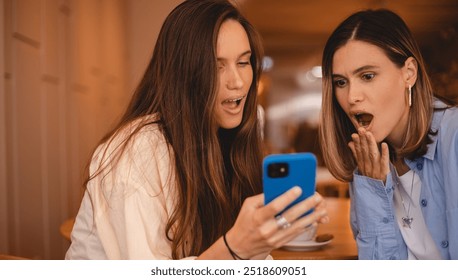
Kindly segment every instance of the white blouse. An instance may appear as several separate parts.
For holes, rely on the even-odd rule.
[[[174,205],[175,191],[173,163],[171,163],[172,152],[168,148],[166,141],[156,124],[147,125],[140,130],[129,143],[116,164],[112,164],[114,152],[135,127],[137,123],[133,123],[118,134],[109,143],[102,144],[95,152],[90,165],[90,174],[94,174],[100,165],[109,167],[89,182],[80,207],[71,236],[71,245],[66,255],[66,259],[171,259],[171,242],[165,237],[165,225]]]

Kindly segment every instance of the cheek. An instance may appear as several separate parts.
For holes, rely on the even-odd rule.
[[[401,85],[394,85],[396,86],[387,87],[383,88],[376,97],[380,100],[379,103],[383,108],[392,108],[392,109],[404,106],[405,102],[404,101],[406,97],[405,95],[406,93],[404,87]]]
[[[402,100],[405,96],[406,92],[405,83],[402,77],[402,72],[399,71],[394,74],[391,75],[379,83],[380,91],[382,93],[389,99],[394,100]]]

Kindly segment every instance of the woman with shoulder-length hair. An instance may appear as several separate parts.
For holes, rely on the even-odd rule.
[[[66,259],[176,259],[188,257],[206,259],[265,259],[272,249],[279,247],[305,231],[305,227],[317,221],[326,221],[327,217],[322,198],[318,194],[282,213],[282,220],[274,217],[301,194],[295,187],[265,206],[261,189],[261,168],[262,152],[259,126],[257,116],[257,85],[261,72],[262,50],[259,37],[253,28],[232,4],[223,0],[188,0],[176,7],[166,19],[159,34],[152,58],[127,110],[116,128],[103,139],[92,158],[84,197],[71,235],[72,243],[66,255]],[[316,212],[305,217],[301,215],[315,206]]]
[[[323,93],[320,132],[320,139],[325,162],[331,173],[338,179],[350,182],[351,210],[351,224],[358,246],[359,258],[367,259],[458,259],[458,140],[458,110],[452,102],[435,97],[426,71],[424,62],[416,42],[404,21],[395,13],[382,9],[357,12],[346,19],[336,28],[327,41],[323,54]]]

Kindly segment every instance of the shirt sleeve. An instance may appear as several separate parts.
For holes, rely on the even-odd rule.
[[[444,120],[439,131],[440,136],[440,153],[442,160],[441,172],[443,173],[445,200],[447,227],[449,253],[452,259],[458,259],[458,239],[456,238],[458,231],[458,160],[458,124],[456,121],[458,117],[458,108],[448,109],[445,113]]]
[[[122,259],[171,259],[170,242],[167,238],[165,229],[174,201],[174,186],[171,186],[172,179],[170,171],[170,155],[164,140],[153,131],[141,131],[129,145],[110,173],[104,178],[99,175],[100,189],[104,191],[103,195],[107,205],[96,219],[98,228],[101,228],[100,233],[108,232],[107,236],[112,236],[116,238],[117,247],[112,248],[113,240],[109,242],[103,242],[109,257],[112,251],[114,257]]]
[[[142,130],[130,141],[125,150],[120,156],[116,157],[115,147],[120,147],[116,140],[109,143],[107,149],[99,148],[92,160],[90,173],[94,174],[99,166],[107,162],[105,169],[88,183],[86,192],[90,202],[80,209],[75,225],[75,229],[79,232],[78,242],[87,242],[91,240],[97,240],[103,253],[89,252],[91,255],[79,255],[80,258],[97,259],[104,255],[107,259],[171,259],[171,247],[165,231],[166,224],[174,205],[175,187],[170,162],[170,152],[161,134],[156,130]],[[75,248],[80,247],[75,244]],[[76,251],[73,255],[78,255]]]
[[[358,254],[360,259],[403,259],[407,257],[404,253],[403,246],[405,247],[404,243],[395,219],[393,200],[393,181],[390,172],[384,185],[383,181],[360,175],[354,173],[354,180],[350,184],[351,205],[350,218],[352,230],[356,240],[358,248]]]

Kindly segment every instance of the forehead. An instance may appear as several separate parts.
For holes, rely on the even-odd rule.
[[[222,23],[218,34],[217,43],[217,53],[218,57],[221,57],[235,55],[239,55],[245,51],[250,50],[250,46],[248,36],[245,30],[241,24],[237,20],[229,19]]]
[[[370,65],[371,66],[376,66],[381,67],[383,66],[394,65],[385,53],[381,48],[372,44],[366,42],[355,40],[350,40],[344,45],[335,52],[333,59],[333,72],[337,73],[349,71],[352,71],[361,67]]]

